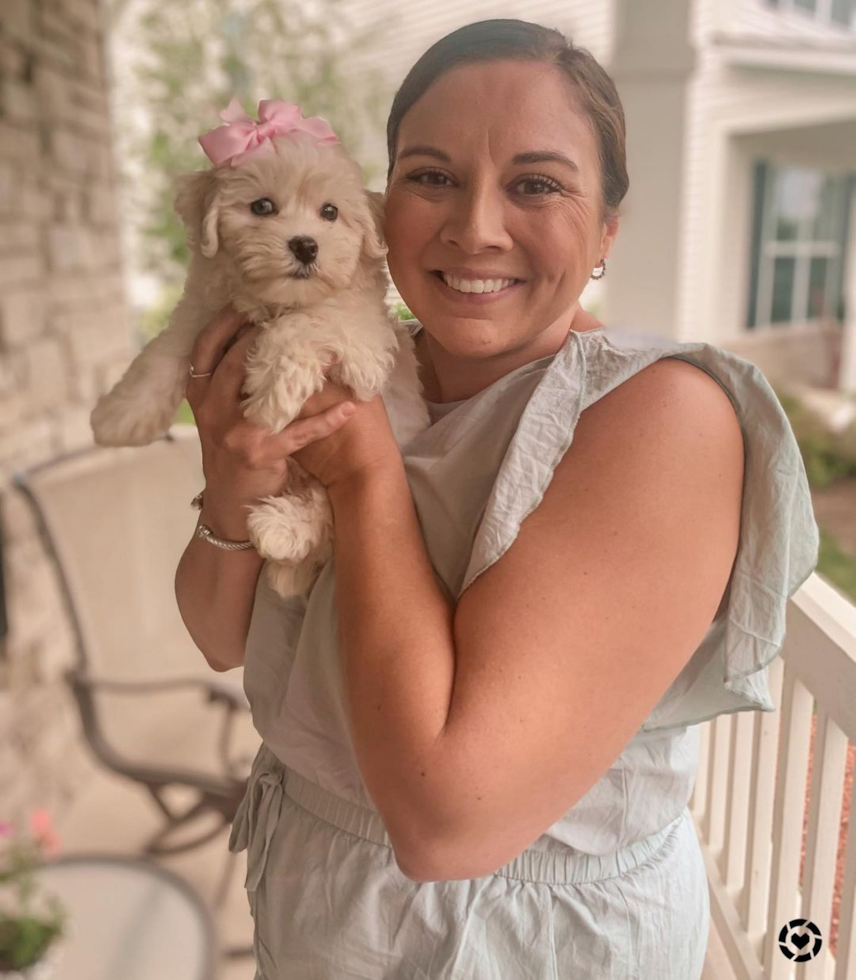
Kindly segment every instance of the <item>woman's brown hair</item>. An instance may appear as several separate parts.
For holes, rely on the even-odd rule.
[[[588,50],[576,46],[557,30],[517,19],[492,19],[469,24],[450,33],[428,48],[413,66],[395,95],[387,122],[387,141],[389,161],[388,181],[394,167],[399,129],[404,116],[439,76],[456,66],[474,62],[506,59],[531,60],[556,65],[573,85],[585,110],[592,122],[597,138],[605,221],[616,215],[630,184],[626,168],[626,136],[624,112],[614,82]]]

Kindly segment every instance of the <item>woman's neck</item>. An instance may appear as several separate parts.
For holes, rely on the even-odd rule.
[[[599,320],[578,306],[571,320],[571,327],[562,334],[562,341],[548,346],[555,349],[546,349],[504,368],[456,358],[435,342],[423,325],[415,339],[416,356],[419,366],[419,376],[423,386],[423,396],[427,401],[439,404],[457,401],[472,397],[502,377],[526,363],[556,354],[564,345],[571,331],[586,332],[602,326]]]

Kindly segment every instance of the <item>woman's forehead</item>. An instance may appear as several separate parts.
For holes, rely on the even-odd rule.
[[[586,157],[594,148],[590,121],[573,89],[572,84],[555,66],[539,62],[500,61],[462,65],[450,70],[438,78],[402,119],[398,137],[398,154],[415,145],[434,146],[450,155],[488,147],[492,153],[510,157],[522,152],[558,150],[571,157]],[[578,159],[582,167],[586,159]]]

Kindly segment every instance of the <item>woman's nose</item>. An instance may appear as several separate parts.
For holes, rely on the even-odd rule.
[[[476,254],[487,249],[508,250],[513,243],[505,225],[505,215],[502,201],[497,199],[488,189],[475,187],[456,196],[441,233],[441,239],[446,244],[456,246],[468,254]]]

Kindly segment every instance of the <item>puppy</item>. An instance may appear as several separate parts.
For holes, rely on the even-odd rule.
[[[299,132],[271,138],[265,154],[256,154],[236,166],[219,166],[180,177],[174,206],[186,227],[192,256],[184,291],[166,329],[143,349],[111,391],[100,398],[90,417],[95,440],[101,446],[145,445],[166,434],[184,395],[193,344],[198,332],[228,303],[263,328],[247,359],[242,406],[246,418],[276,434],[294,420],[307,399],[324,387],[324,370],[337,358],[328,375],[334,383],[351,388],[357,400],[366,401],[381,393],[397,443],[402,447],[429,425],[412,337],[386,308],[387,277],[381,227],[383,196],[366,190],[359,167],[339,142],[324,142]],[[268,582],[283,597],[307,592],[332,551],[332,511],[323,486],[290,458],[286,493],[263,498],[248,511],[249,538],[267,563]]]

